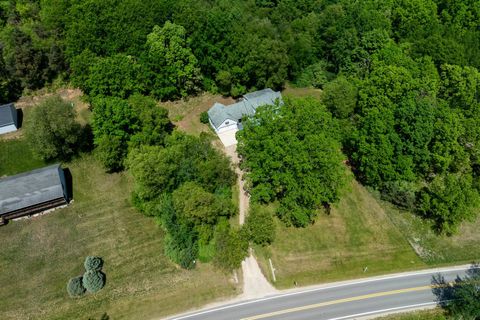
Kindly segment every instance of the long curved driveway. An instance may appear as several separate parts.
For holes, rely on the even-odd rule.
[[[278,294],[257,299],[232,303],[170,318],[177,320],[233,320],[238,319],[247,320],[265,319],[298,320],[302,319],[309,320],[331,320],[356,319],[406,310],[436,306],[436,298],[432,292],[431,282],[432,276],[441,273],[447,281],[452,281],[458,276],[463,276],[470,266],[461,266],[396,274],[351,281],[339,282],[326,285],[286,291]]]

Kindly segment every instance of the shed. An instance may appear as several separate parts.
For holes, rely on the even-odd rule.
[[[39,169],[0,179],[0,220],[4,221],[41,212],[59,206],[67,204],[69,199],[68,198],[67,184],[64,171],[59,164],[49,166]]]
[[[0,134],[3,134],[16,131],[18,128],[18,120],[17,111],[13,103],[9,103],[11,104],[0,105]]]

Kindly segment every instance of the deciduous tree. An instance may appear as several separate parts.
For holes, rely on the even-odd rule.
[[[68,159],[74,155],[78,150],[80,143],[79,139],[81,130],[81,125],[75,121],[76,113],[73,108],[73,104],[69,103],[58,96],[53,96],[46,99],[37,106],[31,109],[25,125],[25,131],[26,137],[32,149],[36,155],[45,160],[58,159]]]

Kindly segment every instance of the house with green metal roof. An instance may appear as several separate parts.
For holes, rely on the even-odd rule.
[[[208,113],[210,124],[226,147],[237,143],[235,136],[235,133],[242,128],[241,122],[243,117],[254,115],[258,107],[266,105],[274,105],[277,101],[282,104],[282,97],[280,92],[276,92],[269,88],[246,94],[237,102],[234,104],[226,106],[220,103],[216,103],[209,109]]]

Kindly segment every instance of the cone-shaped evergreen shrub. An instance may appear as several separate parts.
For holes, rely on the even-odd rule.
[[[87,256],[84,263],[84,268],[85,266],[86,271],[101,271],[101,270],[103,266],[103,260],[101,257],[93,256]]]
[[[76,276],[78,277],[71,278],[68,283],[67,285],[67,289],[68,293],[71,297],[77,297],[82,296],[85,292],[86,290],[82,282],[82,276]]]
[[[105,283],[105,274],[99,271],[95,271],[91,270],[90,271],[86,271],[83,276],[83,282],[82,280],[83,285],[88,292],[91,293],[95,293],[102,289],[104,287]]]

